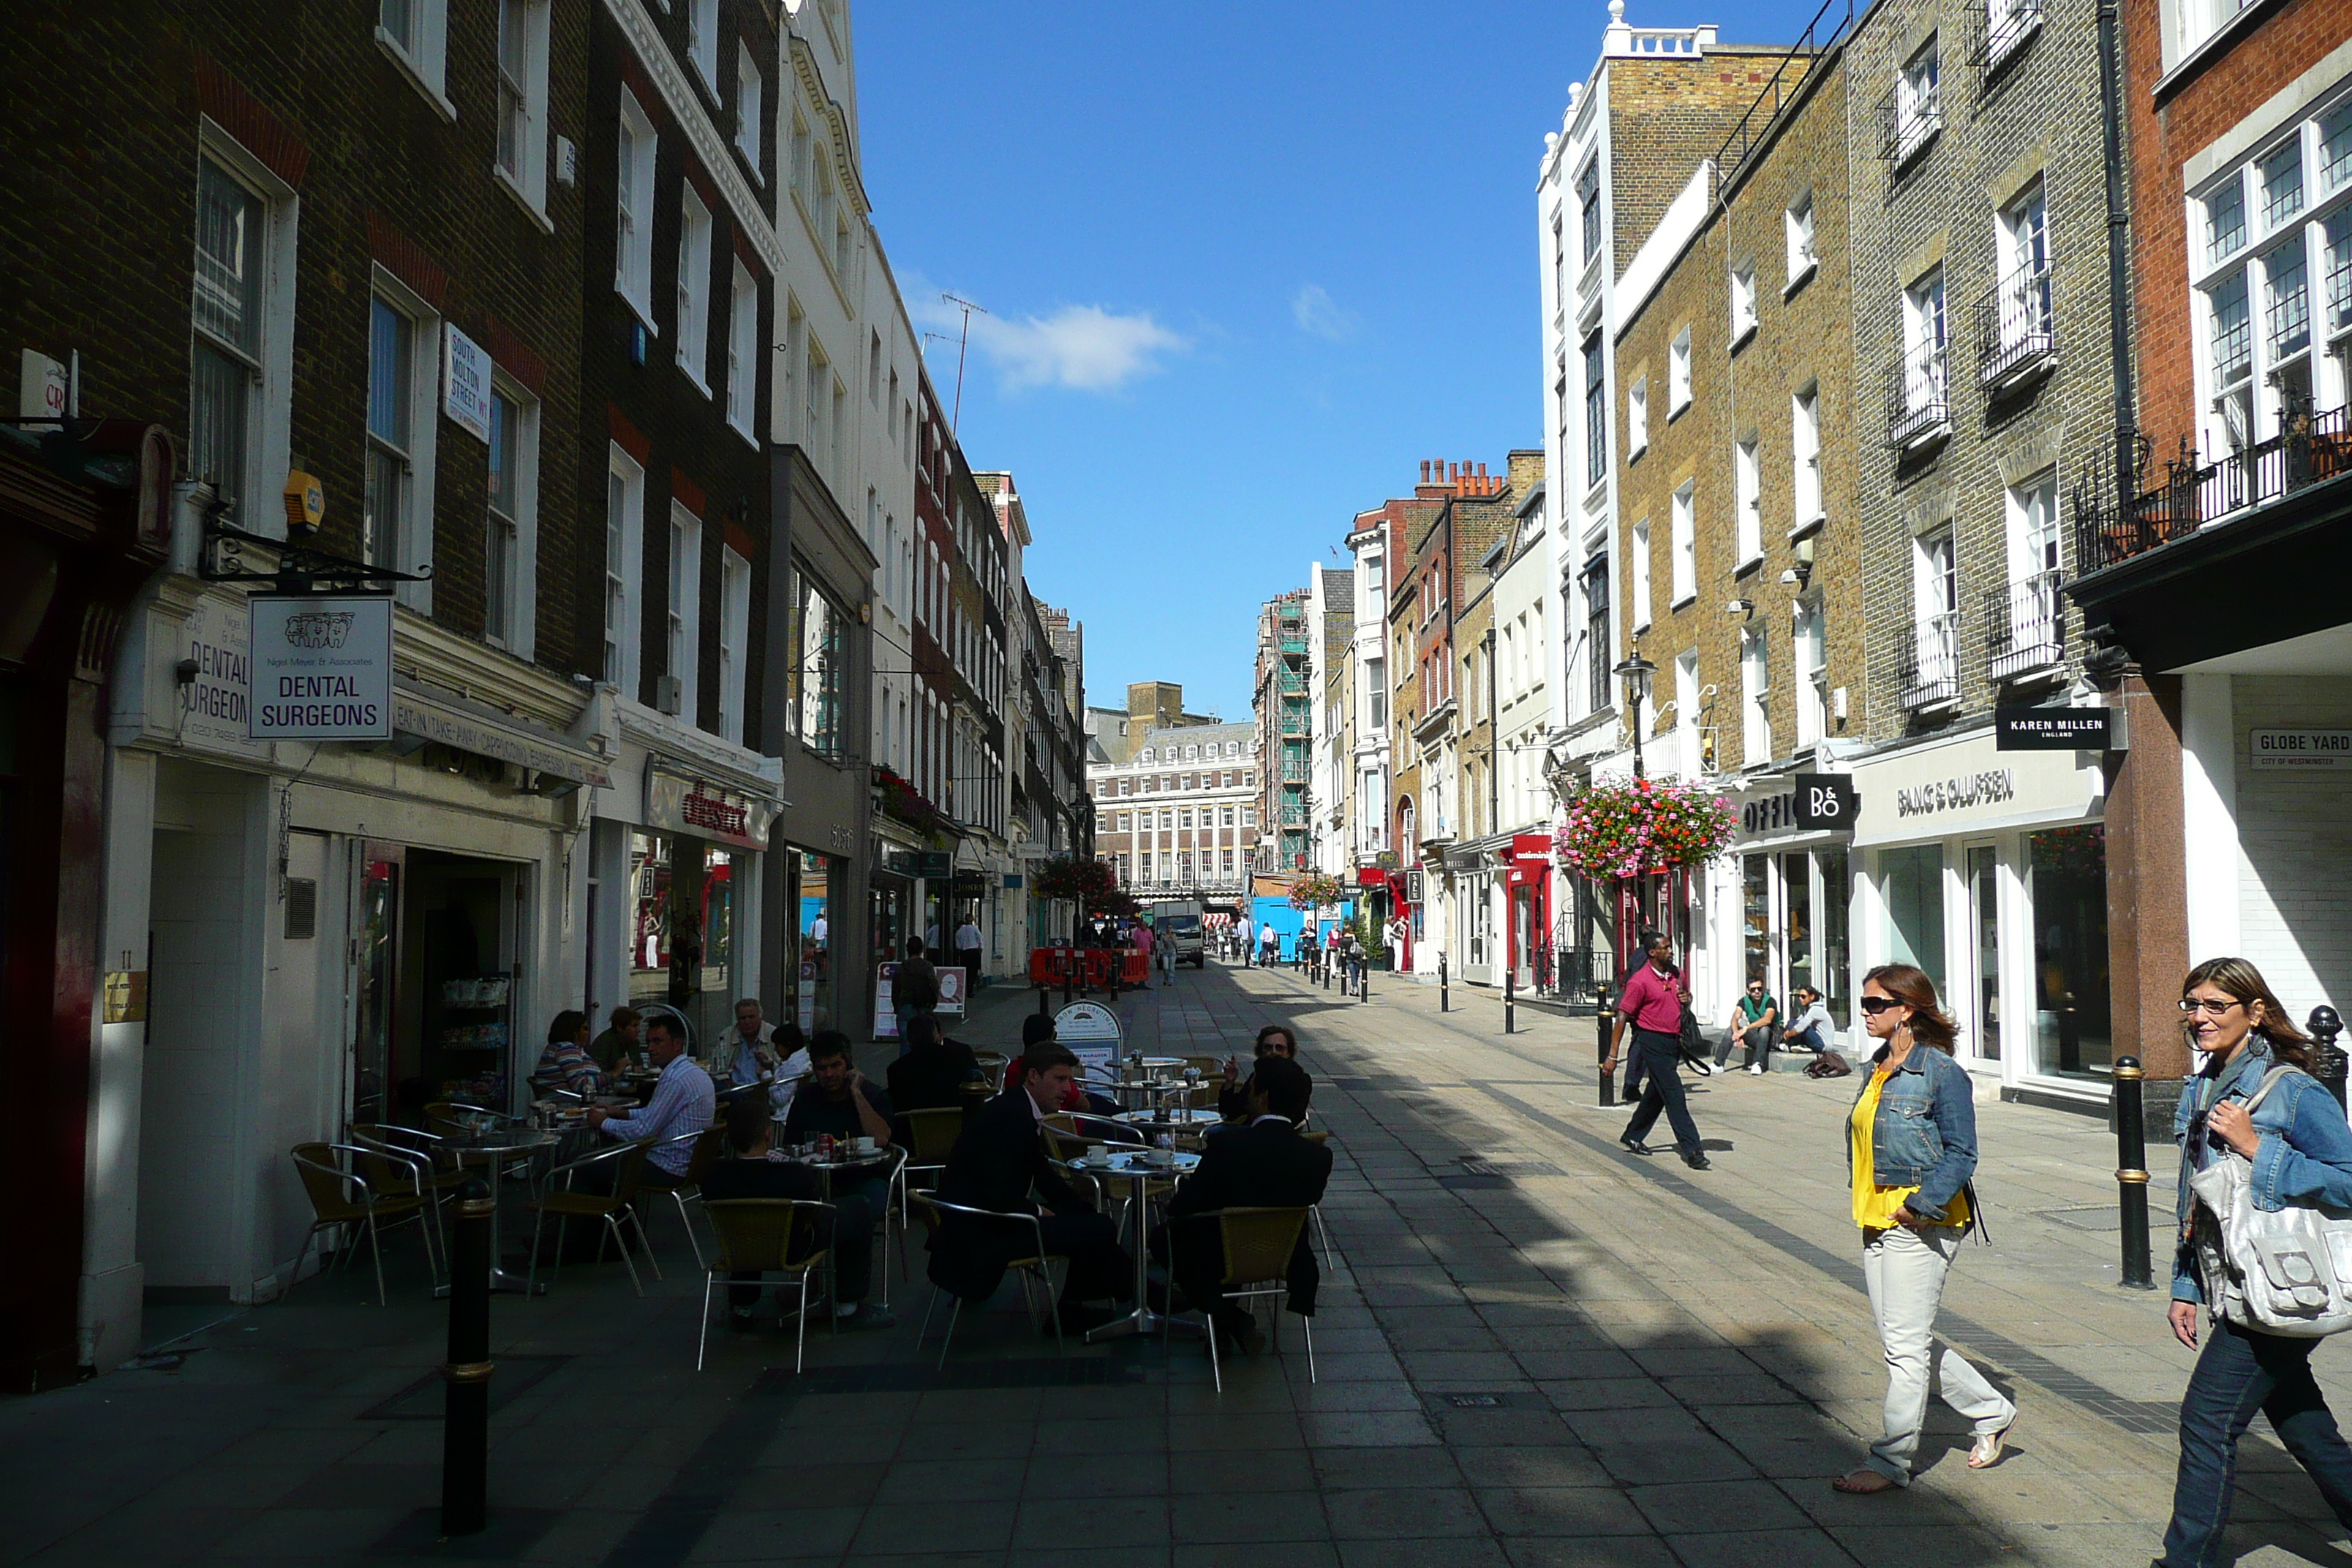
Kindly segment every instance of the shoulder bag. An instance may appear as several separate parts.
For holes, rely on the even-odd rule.
[[[2253,1203],[2251,1159],[2223,1147],[2210,1164],[2189,1178],[2200,1211],[2194,1216],[2192,1238],[2210,1303],[2224,1317],[2244,1328],[2289,1337],[2317,1338],[2352,1328],[2352,1215],[2303,1203],[2267,1212]],[[2244,1106],[2250,1115],[2293,1068],[2282,1065],[2271,1068]]]

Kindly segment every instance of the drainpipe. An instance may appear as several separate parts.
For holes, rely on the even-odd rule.
[[[2132,500],[2136,414],[2131,375],[2129,236],[2123,147],[2124,89],[2119,34],[2119,0],[2099,0],[2097,15],[2105,176],[2111,359],[2116,426],[2116,499],[2120,508]]]

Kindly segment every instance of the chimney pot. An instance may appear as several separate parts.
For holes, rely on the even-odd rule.
[[[1420,468],[1421,482],[1424,484],[1430,482],[1431,464],[1429,460],[1424,459],[1421,461]]]

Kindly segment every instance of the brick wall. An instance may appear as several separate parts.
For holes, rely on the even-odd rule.
[[[1719,46],[1701,57],[1611,59],[1607,64],[1612,150],[1611,192],[1616,269],[1619,277],[1685,184],[1700,159],[1710,157],[1766,83],[1785,49]],[[1569,177],[1572,199],[1574,172]]]
[[[450,8],[445,89],[457,118],[448,121],[374,42],[371,10],[335,8],[153,7],[104,0],[98,5],[26,16],[12,37],[12,63],[48,84],[37,92],[17,82],[4,131],[17,173],[0,191],[0,231],[14,287],[0,292],[0,350],[35,349],[59,359],[81,352],[84,415],[155,420],[188,448],[190,323],[199,116],[208,118],[298,192],[289,448],[325,485],[327,547],[355,552],[362,512],[372,268],[384,263],[540,397],[538,658],[556,669],[576,668],[577,601],[569,584],[578,549],[575,450],[580,430],[581,202],[550,174],[545,197],[551,235],[494,180],[496,9]],[[436,620],[469,636],[483,628],[485,444],[442,419],[430,506]],[[587,5],[551,5],[548,118],[553,133],[583,135]],[[274,503],[284,472],[255,472],[247,513]]]
[[[1717,731],[1717,767],[1737,772],[1744,758],[1739,657],[1744,628],[1765,630],[1772,757],[1785,760],[1795,749],[1797,717],[1792,605],[1801,595],[1825,607],[1829,686],[1860,686],[1862,667],[1860,536],[1853,505],[1855,405],[1846,234],[1845,75],[1842,61],[1832,61],[1719,193],[1719,203],[1645,305],[1622,324],[1617,348],[1616,443],[1627,626],[1639,623],[1632,602],[1633,526],[1647,521],[1651,541],[1648,658],[1662,668],[1650,714],[1673,698],[1675,657],[1696,649],[1699,688],[1717,687],[1694,721]],[[1809,381],[1820,387],[1822,526],[1812,537],[1817,563],[1803,587],[1779,580],[1794,563],[1795,512],[1791,395]],[[1759,461],[1762,557],[1743,563],[1738,551],[1735,464],[1738,444],[1753,439]],[[1693,484],[1696,598],[1677,610],[1672,602],[1672,497],[1685,481]],[[1790,291],[1784,215],[1804,191],[1813,193],[1818,267]],[[1737,347],[1730,343],[1730,277],[1739,266],[1754,268],[1757,327]],[[1692,334],[1692,405],[1669,416],[1670,347],[1685,328]],[[1630,389],[1647,378],[1649,448],[1631,454]],[[1738,598],[1755,605],[1752,614],[1734,617],[1725,607]],[[1830,720],[1826,735],[1854,732]]]
[[[1855,720],[1880,741],[1982,715],[1996,699],[2026,700],[2060,687],[2080,668],[2079,622],[2069,616],[2065,662],[2035,685],[1999,691],[1988,677],[1987,637],[1992,627],[1984,595],[2009,582],[2006,487],[2055,462],[2065,565],[2072,567],[2070,491],[2113,451],[2103,149],[2095,0],[2050,0],[2043,23],[1990,78],[1969,59],[1982,12],[1944,0],[1885,0],[1858,23],[1847,53],[1857,498],[1861,512],[1870,701]],[[2056,367],[2000,397],[1979,388],[1978,307],[1997,283],[1996,211],[2039,177],[2043,183],[2052,266]],[[1948,339],[1946,370],[1950,436],[1900,456],[1887,447],[1886,384],[1903,349],[1901,293],[1937,263],[1943,267]],[[1898,699],[1899,668],[1914,639],[1914,541],[1948,522],[1954,534],[1959,593],[1957,705],[1907,712]],[[1901,68],[1931,32],[1941,58],[1942,132],[1898,173],[1881,158],[1878,112]]]
[[[601,656],[604,499],[610,413],[616,410],[646,444],[637,691],[626,694],[649,703],[666,664],[671,504],[678,500],[700,518],[698,712],[681,715],[688,722],[717,728],[722,549],[750,545],[751,647],[746,653],[745,743],[773,752],[783,738],[761,735],[760,692],[773,667],[759,631],[769,624],[771,520],[769,457],[726,423],[726,331],[738,257],[759,282],[762,321],[773,321],[775,279],[766,275],[749,242],[739,244],[734,212],[713,195],[711,183],[608,12],[597,6],[588,37],[588,101],[594,129],[581,144],[582,190],[586,214],[582,374],[593,393],[578,449],[583,550],[571,599],[578,628],[578,668],[593,671]],[[656,327],[641,365],[633,357],[634,309],[615,289],[618,103],[625,81],[657,134],[649,290]],[[683,192],[693,179],[711,217],[707,395],[677,363],[676,303]],[[768,63],[776,58],[776,34],[764,7],[750,0],[722,0],[719,68],[722,81],[732,82],[738,48],[749,38]],[[648,13],[678,58],[685,59],[685,7]],[[771,63],[762,109],[772,126],[782,93]],[[765,437],[770,388],[754,397],[753,431]],[[841,511],[856,519],[864,500],[838,497]],[[733,157],[730,118],[719,121],[721,141]],[[767,371],[773,356],[755,355],[754,374]],[[780,176],[772,155],[768,179]],[[764,199],[773,191],[753,182]]]
[[[2288,0],[2159,96],[2155,86],[2163,74],[2162,14],[2157,0],[2126,0],[2123,7],[2132,200],[2138,422],[2153,439],[2158,459],[2172,454],[2179,437],[2194,435],[2198,420],[2187,281],[2187,209],[2180,174],[2183,163],[2343,43],[2351,28],[2339,0]]]

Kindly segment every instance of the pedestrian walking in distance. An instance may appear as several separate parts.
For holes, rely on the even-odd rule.
[[[1934,1324],[1948,1274],[1963,1237],[1976,1222],[1971,1182],[1978,1157],[1970,1079],[1951,1057],[1955,1026],[1940,1009],[1931,979],[1914,966],[1891,963],[1866,974],[1860,1001],[1866,1031],[1879,1045],[1847,1121],[1847,1152],[1853,1217],[1862,1233],[1865,1279],[1889,1373],[1882,1435],[1864,1466],[1831,1483],[1843,1493],[1870,1494],[1907,1486],[1923,1425],[1934,1349]],[[1974,1439],[1967,1465],[1974,1470],[1996,1464],[2018,1409],[1948,1345],[1936,1367],[1945,1402],[1972,1424]]]
[[[2180,1152],[2177,1209],[2179,1228],[2168,1319],[2182,1345],[2198,1348],[2200,1304],[2210,1317],[2206,1339],[2181,1403],[2176,1496],[2158,1568],[2205,1568],[2224,1561],[2223,1537],[2233,1499],[2236,1446],[2258,1410],[2267,1416],[2280,1442],[2305,1469],[2338,1521],[2352,1527],[2352,1456],[2308,1364],[2318,1337],[2292,1337],[2257,1328],[2219,1247],[2218,1225],[2191,1188],[2191,1176],[2233,1153],[2252,1160],[2255,1207],[2270,1211],[2313,1205],[2339,1213],[2352,1206],[2352,1135],[2342,1109],[2309,1071],[2307,1044],[2253,964],[2239,957],[2200,963],[2188,974],[2179,1005],[2189,1045],[2204,1054],[2204,1066],[2184,1087],[2174,1128]],[[2281,1067],[2288,1069],[2263,1094],[2265,1079]]]
[[[1694,1170],[1710,1169],[1678,1075],[1682,1021],[1691,995],[1673,969],[1670,939],[1660,931],[1644,930],[1639,936],[1647,962],[1627,980],[1620,1002],[1618,1021],[1602,1072],[1614,1072],[1629,1026],[1633,1035],[1636,1061],[1646,1081],[1643,1095],[1619,1142],[1630,1151],[1643,1155],[1652,1152],[1643,1141],[1663,1110],[1670,1121],[1682,1159]]]

